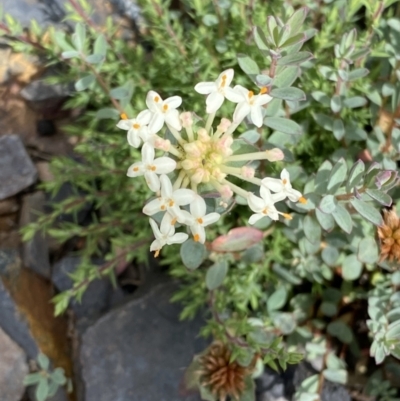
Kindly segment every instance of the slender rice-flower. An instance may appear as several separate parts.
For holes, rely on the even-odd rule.
[[[147,128],[147,124],[149,124],[152,115],[149,110],[145,110],[140,112],[136,118],[132,119],[122,119],[118,122],[117,127],[127,131],[127,139],[130,146],[137,148],[141,145],[141,133]]]
[[[234,131],[248,114],[256,127],[262,127],[263,107],[273,99],[262,89],[258,95],[238,85],[233,88],[229,87],[233,78],[233,70],[229,69],[220,74],[215,82],[202,82],[195,86],[195,90],[207,96],[207,116],[204,122],[196,122],[193,112],[187,111],[180,113],[178,109],[182,102],[181,97],[175,96],[163,100],[159,94],[153,91],[149,91],[146,98],[147,110],[139,114],[135,120],[124,119],[117,124],[121,129],[132,130],[127,139],[131,145],[136,145],[143,141],[142,160],[131,165],[126,174],[130,177],[144,176],[147,184],[152,191],[156,193],[156,198],[150,201],[144,206],[143,211],[146,215],[152,216],[159,212],[164,212],[160,229],[154,220],[149,219],[156,238],[150,248],[157,253],[167,244],[184,242],[188,237],[186,232],[175,233],[175,223],[180,223],[187,232],[192,234],[194,240],[204,244],[206,237],[205,227],[215,222],[220,218],[220,214],[213,211],[207,214],[205,201],[201,196],[203,191],[218,193],[222,199],[218,204],[228,208],[228,200],[236,194],[246,199],[250,208],[254,212],[248,221],[253,224],[266,215],[277,221],[280,215],[287,219],[291,216],[278,211],[274,204],[287,198],[294,202],[306,202],[300,192],[292,188],[289,175],[286,169],[282,171],[280,179],[268,177],[261,179],[257,177],[257,171],[251,162],[264,160],[270,162],[283,160],[285,154],[278,148],[262,150],[254,146],[254,152],[245,153],[240,149],[244,141],[236,141]],[[226,99],[237,104],[232,121],[224,117],[213,127],[216,112]],[[254,193],[246,191],[237,183],[237,179],[255,185]],[[167,138],[159,132],[165,124],[173,138]],[[140,126],[131,127],[132,121],[138,122]],[[156,158],[156,149],[160,156]]]

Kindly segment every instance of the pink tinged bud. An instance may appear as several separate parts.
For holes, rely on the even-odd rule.
[[[210,173],[208,170],[204,170],[204,175],[202,181],[204,183],[206,183],[210,181],[211,174]]]
[[[222,148],[220,149],[230,149],[230,148],[233,143],[233,137],[230,135],[226,135],[228,136],[224,136],[219,142],[219,146]]]
[[[190,112],[184,112],[180,114],[180,119],[183,127],[185,128],[189,127],[193,125],[192,113]]]
[[[228,200],[228,199],[232,198],[233,194],[233,192],[229,186],[227,185],[222,185],[219,190],[221,196],[224,200]]]
[[[241,169],[241,175],[245,178],[253,178],[255,174],[255,170],[252,168],[247,166],[243,166]]]
[[[160,149],[167,152],[169,151],[171,144],[169,140],[166,140],[162,138],[157,138],[154,143],[154,147],[158,149]]]
[[[271,161],[271,162],[275,161],[279,161],[284,159],[284,154],[281,150],[277,148],[274,148],[270,150],[266,150],[265,152],[267,155],[267,160]]]
[[[217,238],[212,242],[211,247],[212,251],[217,252],[239,252],[248,248],[263,240],[263,232],[255,228],[249,227],[239,227],[231,230],[225,235],[223,235]]]
[[[200,141],[204,142],[208,142],[210,141],[210,137],[206,130],[204,128],[200,128],[197,132],[198,137]]]
[[[197,184],[201,183],[204,177],[205,171],[204,169],[198,168],[194,174],[192,175],[191,180],[193,182]]]
[[[188,159],[186,159],[181,162],[182,169],[189,170],[194,169],[198,167],[198,162]]]
[[[213,171],[213,177],[218,181],[222,181],[225,177],[226,179],[227,174],[223,173],[219,168],[215,168]]]
[[[192,143],[188,143],[184,145],[184,149],[186,153],[186,154],[192,157],[201,157],[202,153],[197,143],[193,142]]]
[[[217,127],[218,130],[223,133],[228,129],[231,124],[231,121],[225,118],[222,118],[220,123]]]

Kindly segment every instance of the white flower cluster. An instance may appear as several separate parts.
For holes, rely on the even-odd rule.
[[[116,126],[127,131],[128,144],[137,148],[143,143],[141,151],[142,160],[131,165],[126,173],[130,177],[143,176],[149,188],[156,193],[156,197],[144,206],[143,213],[151,217],[160,212],[164,213],[160,226],[150,217],[150,222],[155,238],[150,248],[157,256],[164,245],[182,243],[188,239],[189,235],[183,232],[175,232],[176,223],[189,227],[195,241],[204,243],[206,238],[204,227],[216,222],[221,216],[216,212],[206,214],[206,202],[198,193],[198,184],[209,184],[219,192],[223,200],[222,204],[235,193],[247,199],[249,207],[254,213],[248,221],[252,225],[265,216],[277,221],[280,215],[290,219],[290,215],[279,212],[275,206],[276,202],[288,199],[293,202],[306,202],[300,192],[292,188],[289,175],[286,169],[282,171],[280,179],[270,178],[259,179],[255,177],[255,169],[247,165],[240,167],[232,167],[233,162],[248,163],[255,160],[277,161],[283,159],[283,153],[279,148],[244,154],[233,154],[232,146],[234,139],[232,134],[241,122],[249,116],[254,125],[261,128],[263,121],[262,107],[273,99],[263,87],[258,95],[239,85],[230,87],[235,72],[231,68],[220,74],[215,82],[203,82],[196,85],[195,89],[198,93],[207,95],[206,102],[207,122],[198,126],[194,124],[191,112],[179,113],[178,109],[183,99],[177,95],[164,100],[155,91],[149,91],[146,98],[147,109],[139,113],[136,118],[129,119],[124,115]],[[226,99],[237,104],[233,116],[233,122],[223,117],[214,132],[212,126],[216,113]],[[240,178],[259,186],[260,197],[239,187],[225,178],[229,175]],[[176,144],[157,135],[165,124],[176,140]],[[169,156],[156,157],[155,149],[163,151]],[[174,182],[167,176],[174,172]]]

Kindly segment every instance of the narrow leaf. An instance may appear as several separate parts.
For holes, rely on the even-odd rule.
[[[365,202],[355,198],[353,198],[350,202],[360,215],[375,225],[379,226],[383,225],[383,219],[379,211],[369,204]]]
[[[270,128],[271,128],[277,131],[288,134],[294,134],[298,135],[302,133],[302,130],[300,126],[295,122],[291,120],[285,118],[279,117],[266,117],[264,120],[264,124]]]

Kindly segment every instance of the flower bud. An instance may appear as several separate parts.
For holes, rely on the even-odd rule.
[[[266,150],[265,152],[267,155],[267,160],[272,161],[270,162],[283,160],[284,156],[284,153],[278,148],[274,148],[270,150]]]
[[[192,113],[190,112],[184,112],[179,115],[183,127],[185,128],[189,127],[193,125]]]
[[[253,178],[255,174],[255,170],[252,168],[247,166],[243,166],[241,169],[241,174],[243,177],[244,178]]]

